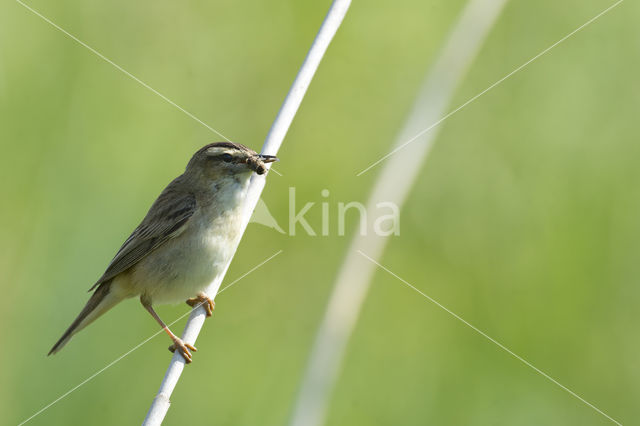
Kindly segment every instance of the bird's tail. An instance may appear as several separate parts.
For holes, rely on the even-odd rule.
[[[92,322],[116,304],[122,299],[118,297],[111,292],[111,288],[112,280],[99,285],[87,303],[78,316],[55,344],[48,354],[49,355],[57,353],[71,338],[74,335]]]

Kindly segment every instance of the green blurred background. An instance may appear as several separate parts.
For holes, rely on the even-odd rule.
[[[640,417],[640,286],[640,184],[638,121],[640,94],[640,6],[629,0],[445,122],[430,157],[401,214],[401,235],[391,240],[382,263],[622,423],[637,424]],[[121,304],[79,335],[58,356],[44,356],[85,303],[89,288],[164,186],[181,172],[194,150],[218,137],[15,2],[0,3],[0,184],[2,191],[0,262],[0,424],[17,424],[157,331],[157,325],[134,299]],[[28,4],[233,140],[259,148],[331,1],[255,0],[97,2],[29,0]],[[331,405],[328,425],[607,425],[609,421],[386,274],[378,273],[359,319]],[[356,0],[319,70],[280,152],[279,177],[271,173],[263,197],[275,218],[286,228],[289,187],[296,187],[298,203],[322,202],[321,189],[330,189],[329,202],[365,201],[380,168],[356,178],[355,174],[387,152],[408,113],[422,79],[465,2],[404,0],[393,2]],[[220,295],[213,320],[208,321],[197,343],[199,350],[175,391],[166,424],[281,425],[287,422],[314,334],[354,227],[351,219],[346,236],[311,237],[300,231],[295,238],[253,223],[248,229],[225,282],[229,282],[282,248],[282,254]],[[456,95],[452,108],[470,98],[613,3],[605,0],[542,0],[509,2]],[[28,423],[35,425],[105,425],[141,423],[170,359],[167,337],[158,336]],[[159,314],[169,322],[187,311],[187,305],[159,307]],[[307,217],[316,230],[321,226],[318,206]],[[184,320],[172,327],[181,332]]]

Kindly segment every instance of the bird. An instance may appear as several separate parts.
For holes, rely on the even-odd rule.
[[[211,316],[215,305],[213,301],[204,291],[212,281],[223,273],[241,237],[243,207],[252,174],[264,175],[268,170],[267,164],[278,160],[276,156],[259,154],[244,145],[231,142],[215,142],[204,146],[193,155],[182,174],[169,183],[152,205],[140,224],[125,241],[102,275],[89,290],[92,294],[83,309],[51,349],[48,355],[57,353],[76,334],[121,301],[138,296],[142,305],[160,325],[173,342],[168,350],[179,351],[187,364],[192,361],[192,351],[198,350],[174,334],[152,308],[154,304],[177,303],[183,301],[193,307],[201,305],[205,308],[207,317]]]

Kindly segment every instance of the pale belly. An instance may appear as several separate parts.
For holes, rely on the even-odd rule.
[[[142,295],[154,304],[178,303],[195,296],[199,292],[203,291],[218,277],[222,274],[234,251],[240,236],[240,211],[233,210],[219,216],[194,215],[190,220],[189,226],[181,235],[168,241],[134,266],[127,275],[127,287],[132,296]]]

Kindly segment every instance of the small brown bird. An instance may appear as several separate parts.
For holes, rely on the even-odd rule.
[[[259,154],[243,145],[229,142],[219,142],[204,146],[193,155],[184,172],[167,186],[153,204],[144,219],[124,243],[101,277],[89,291],[95,291],[82,311],[50,351],[49,355],[56,353],[78,332],[119,302],[138,295],[142,304],[174,341],[169,350],[179,350],[187,363],[191,362],[194,347],[173,334],[152,308],[153,304],[174,303],[184,300],[191,306],[204,305],[208,316],[212,315],[214,303],[203,291],[225,268],[241,236],[242,208],[252,172],[262,175],[267,171],[266,163],[277,161],[277,157]]]

